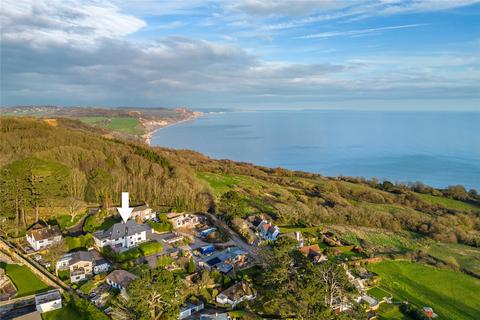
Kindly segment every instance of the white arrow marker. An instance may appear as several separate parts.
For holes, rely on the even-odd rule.
[[[130,216],[133,210],[133,208],[130,208],[129,205],[129,193],[127,192],[122,192],[122,206],[121,208],[117,208],[124,222],[125,223],[126,223]]]

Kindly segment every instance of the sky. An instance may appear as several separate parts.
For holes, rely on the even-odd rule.
[[[219,108],[332,108],[347,109],[480,111],[480,0],[308,0],[168,1],[138,0],[134,1],[2,0],[0,4],[1,39],[1,106],[46,104],[73,106],[109,106]]]

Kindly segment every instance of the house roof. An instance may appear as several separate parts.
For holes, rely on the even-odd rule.
[[[56,225],[48,225],[50,226],[42,227],[35,227],[28,231],[27,233],[31,236],[37,241],[47,239],[49,239],[57,236],[61,236],[61,232],[58,226]]]
[[[144,231],[151,231],[151,227],[146,224],[138,224],[133,220],[129,220],[125,223],[121,222],[115,224],[107,230],[103,230],[95,232],[93,236],[98,239],[106,239],[113,240],[117,239],[121,237],[130,236],[137,234]]]
[[[300,252],[305,255],[307,256],[311,254],[316,254],[320,255],[322,250],[320,248],[318,244],[314,244],[316,245],[305,246],[301,248],[300,247]]]
[[[61,295],[59,290],[58,289],[54,289],[43,293],[37,294],[35,297],[35,302],[37,305],[61,299]]]
[[[106,279],[110,281],[120,285],[125,288],[135,279],[137,278],[137,276],[127,271],[123,270],[114,270],[108,275],[107,275]]]
[[[253,295],[254,293],[252,287],[247,282],[243,281],[241,281],[225,290],[220,293],[221,294],[225,296],[230,300],[235,301],[240,299],[244,296],[249,295]]]
[[[87,261],[92,262],[93,260],[93,256],[91,252],[87,251],[76,251],[78,252],[74,252],[70,261],[70,265],[82,261]]]

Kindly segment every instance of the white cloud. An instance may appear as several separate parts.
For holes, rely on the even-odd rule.
[[[426,25],[424,24],[409,24],[407,25],[402,25],[392,26],[373,28],[354,30],[343,31],[325,32],[307,35],[299,37],[297,38],[302,39],[326,38],[344,36],[355,36],[373,33],[390,30],[393,30],[409,28],[414,28]]]
[[[2,0],[2,10],[0,14],[3,40],[10,41],[28,42],[35,46],[44,47],[53,44],[61,44],[79,46],[92,46],[98,39],[109,38],[119,38],[137,31],[146,25],[145,22],[133,16],[121,13],[119,8],[109,2],[89,1],[57,0],[32,0],[28,1],[22,0]]]

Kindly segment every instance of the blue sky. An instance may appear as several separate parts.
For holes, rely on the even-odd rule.
[[[328,108],[406,110],[480,110],[480,0],[323,0],[163,1],[70,1],[66,0],[34,1],[3,0],[0,14],[2,27],[1,48],[1,105],[38,104],[120,106],[164,106],[256,108]]]

